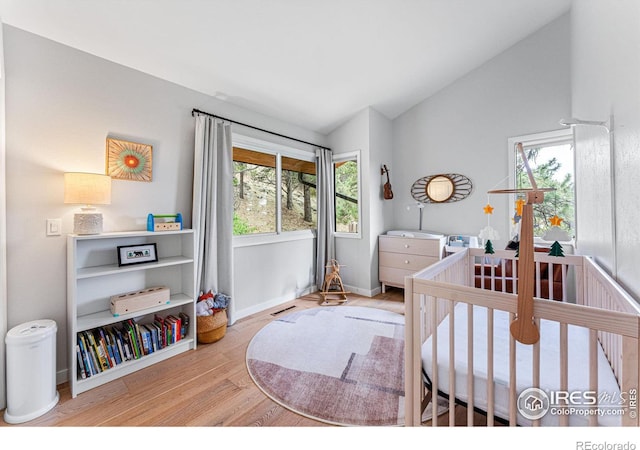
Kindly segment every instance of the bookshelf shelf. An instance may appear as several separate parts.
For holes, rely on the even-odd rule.
[[[97,235],[69,235],[67,239],[67,289],[69,380],[72,397],[123,376],[196,347],[195,312],[196,297],[194,257],[195,245],[193,229],[180,231],[154,232],[143,231],[108,233]],[[182,326],[183,337],[170,344],[160,345],[153,352],[130,359],[121,358],[108,369],[80,376],[86,364],[79,362],[78,353],[79,336],[87,336],[87,332],[111,330],[116,335],[113,330],[121,328],[124,323],[147,325],[154,322],[156,317],[185,317],[189,318],[188,326]],[[171,295],[168,303],[126,314],[115,316],[110,311],[110,296],[157,286],[168,286]],[[117,247],[156,243],[158,262],[121,266],[117,262]]]

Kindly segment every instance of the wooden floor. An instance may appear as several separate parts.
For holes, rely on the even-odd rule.
[[[240,320],[227,329],[225,337],[213,344],[198,345],[196,351],[189,351],[79,395],[73,400],[67,383],[58,386],[60,401],[50,412],[25,424],[8,425],[0,418],[0,426],[25,427],[41,426],[71,427],[94,426],[221,426],[314,427],[329,425],[296,414],[270,400],[252,381],[247,371],[245,361],[246,348],[255,333],[278,316],[272,314],[294,305],[295,310],[318,307],[321,299],[319,294],[312,294]],[[349,294],[347,305],[374,307],[404,314],[403,290],[389,288],[386,293],[370,298]],[[458,407],[460,411],[456,410],[456,424],[465,424],[465,408]],[[447,418],[441,419],[438,424],[445,424]]]

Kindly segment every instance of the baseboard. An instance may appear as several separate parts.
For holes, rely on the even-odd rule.
[[[56,372],[56,385],[59,385],[65,383],[69,381],[69,376],[68,378],[69,370],[67,369],[63,369]]]
[[[378,287],[374,289],[368,289],[370,290],[359,288],[354,286],[346,285],[345,283],[345,289],[350,292],[360,295],[368,297],[372,297],[380,293],[381,293],[381,287]]]

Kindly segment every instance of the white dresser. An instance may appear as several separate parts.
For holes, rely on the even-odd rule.
[[[396,287],[404,288],[404,277],[415,273],[443,258],[446,238],[421,238],[385,235],[379,235],[379,280],[382,284],[382,292],[385,293],[387,285]]]

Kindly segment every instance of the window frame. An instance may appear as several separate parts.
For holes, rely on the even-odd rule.
[[[276,213],[276,230],[272,232],[264,232],[233,236],[233,243],[234,247],[241,247],[266,244],[312,238],[316,236],[316,229],[309,229],[286,231],[282,231],[282,188],[281,184],[282,180],[282,157],[288,157],[315,163],[317,171],[317,164],[315,151],[308,151],[297,148],[260,139],[236,133],[232,133],[232,147],[240,147],[245,149],[275,156],[276,160]]]
[[[577,202],[575,184],[576,173],[575,152],[575,136],[572,127],[543,132],[535,133],[508,138],[507,153],[508,151],[508,189],[515,189],[516,185],[516,156],[515,147],[517,143],[522,143],[524,150],[531,147],[559,145],[569,143],[573,146],[574,152],[573,163],[574,185],[574,214],[577,220]],[[574,240],[577,240],[578,232],[578,224],[576,219],[574,226],[575,230],[575,236]],[[510,216],[506,216],[509,222],[508,229],[512,230],[513,226]],[[514,194],[510,195],[510,203],[514,205],[516,196]],[[543,239],[540,237],[533,237],[537,240]]]
[[[332,164],[334,164],[334,171],[336,162],[351,161],[356,160],[358,190],[357,196],[358,206],[358,231],[355,233],[335,232],[334,236],[339,238],[362,239],[362,182],[361,157],[361,151],[359,150],[349,152],[332,155]],[[334,181],[334,230],[336,226],[335,201],[337,197],[336,194],[335,178]]]

